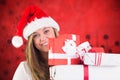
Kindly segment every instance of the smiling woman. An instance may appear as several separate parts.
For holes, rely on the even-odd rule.
[[[49,74],[48,56],[48,43],[49,43],[48,39],[50,38],[54,38],[58,36],[59,29],[59,25],[50,17],[48,16],[41,10],[38,7],[34,6],[29,6],[25,11],[17,27],[18,31],[16,36],[14,36],[12,40],[12,44],[17,48],[18,48],[23,45],[23,42],[22,37],[23,37],[27,40],[26,53],[26,61],[21,62],[16,70],[16,71],[13,77],[13,80],[48,80],[50,79]]]
[[[46,28],[43,28],[36,31],[35,31],[33,35],[35,47],[39,50],[43,51],[44,52],[48,52],[48,45],[47,47],[48,43],[48,38],[55,38],[54,29],[50,27]]]

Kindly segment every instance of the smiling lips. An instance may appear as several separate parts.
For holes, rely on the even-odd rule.
[[[46,46],[48,45],[48,42],[44,43],[39,45]]]
[[[45,46],[49,44],[47,43],[42,44]]]

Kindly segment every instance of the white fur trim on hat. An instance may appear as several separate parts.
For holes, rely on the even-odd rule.
[[[59,26],[56,21],[55,21],[50,17],[45,17],[38,19],[39,18],[35,18],[35,20],[31,22],[26,25],[23,31],[23,36],[27,41],[28,37],[28,35],[29,37],[32,33],[41,28],[48,27],[52,27],[58,30],[56,31],[59,31]]]
[[[22,44],[23,46],[23,42],[22,37],[18,36],[14,36],[12,39],[12,43],[14,47],[19,48]]]

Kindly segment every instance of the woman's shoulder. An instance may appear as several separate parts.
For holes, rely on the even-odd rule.
[[[30,69],[27,63],[27,61],[23,61],[19,64],[23,65],[23,66],[25,70],[28,74],[31,74]]]
[[[20,64],[18,66],[18,68],[22,68],[23,69],[25,73],[30,74],[30,70],[28,65],[27,62],[28,61],[24,61],[20,62]]]
[[[17,66],[20,67],[28,67],[27,61],[24,61],[20,62],[21,63]]]
[[[27,80],[29,79],[26,79],[31,77],[31,73],[28,65],[26,61],[22,61],[22,63],[21,61],[17,68],[13,77],[13,80],[18,80],[16,79],[20,80],[21,79],[22,80],[22,79]],[[19,77],[20,79],[18,79]],[[31,80],[30,78],[29,80]]]
[[[24,70],[29,67],[28,66],[28,65],[26,61],[21,61],[23,62],[20,62],[17,68],[17,69],[21,69]]]
[[[27,62],[25,61],[21,61],[18,66],[22,66],[27,65]]]

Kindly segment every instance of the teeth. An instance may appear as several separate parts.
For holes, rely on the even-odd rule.
[[[46,44],[42,44],[44,45],[48,45],[48,43],[44,43]]]

